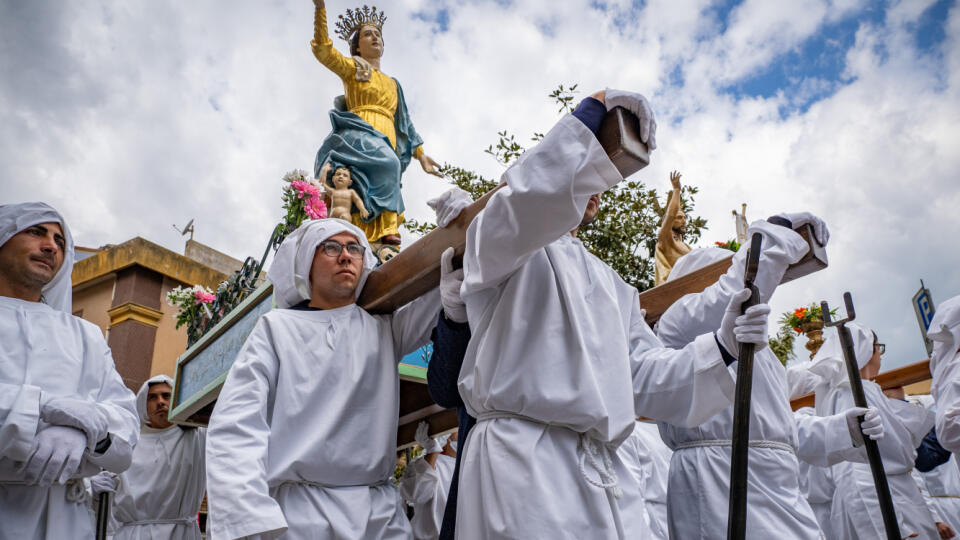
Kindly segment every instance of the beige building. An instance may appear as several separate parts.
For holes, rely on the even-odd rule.
[[[187,340],[186,327],[176,328],[176,310],[167,304],[166,295],[172,288],[200,284],[213,289],[233,271],[242,266],[240,262],[191,239],[187,243],[184,256],[137,237],[123,243],[96,249],[77,247],[76,252],[77,261],[72,272],[74,314],[96,324],[103,332],[112,350],[117,369],[127,386],[135,392],[148,377],[161,373],[174,377],[177,357],[185,351]]]

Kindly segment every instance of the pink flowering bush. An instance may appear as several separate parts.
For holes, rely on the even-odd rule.
[[[283,179],[288,185],[283,188],[283,207],[286,213],[285,224],[288,232],[294,230],[306,219],[319,219],[326,218],[328,214],[326,205],[323,200],[320,186],[302,170],[297,169],[286,174]]]
[[[201,285],[196,285],[192,287],[177,287],[168,292],[166,299],[169,305],[177,309],[176,317],[177,321],[176,328],[180,328],[183,325],[189,325],[195,320],[204,316],[212,316],[207,305],[216,301],[216,295],[212,291]]]

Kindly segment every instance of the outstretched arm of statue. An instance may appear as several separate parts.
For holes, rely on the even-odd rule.
[[[330,192],[335,191],[335,187],[329,183],[329,172],[331,168],[331,164],[327,161],[321,168],[317,179],[318,179],[324,188],[325,192]]]
[[[443,176],[439,170],[439,164],[432,158],[421,151],[420,151],[418,156],[416,156],[421,165],[421,166],[426,173],[442,178]],[[423,147],[422,146],[417,148],[419,149]]]
[[[311,42],[311,47],[314,55],[319,61],[342,79],[353,76],[355,72],[355,67],[352,59],[345,57],[335,49],[328,33],[324,0],[314,0],[315,10],[314,38]]]
[[[357,207],[362,218],[366,219],[369,215],[369,213],[358,194],[352,190],[350,190],[351,192],[353,203]]]
[[[658,235],[658,241],[662,244],[667,245],[671,245],[675,243],[672,230],[673,224],[680,210],[680,197],[681,189],[680,178],[681,176],[676,170],[670,173],[670,178],[673,189],[668,198],[668,203]]]

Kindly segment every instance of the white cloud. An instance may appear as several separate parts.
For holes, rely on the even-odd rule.
[[[604,11],[587,2],[406,0],[387,4],[385,71],[401,80],[413,118],[431,156],[496,177],[503,169],[481,151],[505,128],[522,139],[549,128],[558,114],[545,95],[559,83],[579,83],[583,94],[608,86],[640,90],[653,98],[660,125],[655,161],[640,175],[651,187],[666,188],[668,170],[680,169],[686,180],[701,187],[696,211],[711,220],[703,244],[733,236],[730,211],[746,201],[751,219],[786,210],[811,210],[826,217],[833,232],[830,269],[781,288],[773,302],[775,313],[823,298],[838,304],[842,290],[853,290],[862,322],[878,328],[893,364],[918,360],[923,351],[908,300],[923,277],[938,301],[960,292],[957,251],[960,155],[956,142],[960,133],[960,9],[951,7],[941,56],[917,49],[911,27],[931,2],[895,3],[877,24],[863,22],[848,53],[842,82],[810,78],[791,91],[740,100],[717,89],[765,70],[830,24],[859,14],[864,2],[742,3],[732,10],[724,32],[711,2],[651,0],[639,12],[626,0],[608,2]],[[182,240],[169,224],[197,218],[197,239],[236,256],[259,255],[280,212],[279,180],[288,169],[312,167],[315,151],[329,130],[327,110],[342,84],[311,56],[312,3],[67,3],[40,2],[0,3],[0,167],[3,201],[44,199],[65,211],[81,245],[117,244],[137,234],[179,251]],[[412,164],[403,180],[409,217],[431,218],[424,201],[447,187]],[[412,14],[448,8],[449,25],[446,33]],[[353,3],[328,2],[331,21]],[[793,107],[810,97],[824,96],[803,112]]]

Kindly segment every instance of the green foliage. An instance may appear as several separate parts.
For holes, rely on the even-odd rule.
[[[577,92],[578,83],[566,88],[561,84],[559,84],[557,88],[552,91],[548,96],[558,104],[558,113],[568,113],[573,111],[575,107],[574,96]]]
[[[634,179],[622,182],[603,194],[599,211],[594,222],[578,232],[578,237],[588,250],[612,267],[624,280],[642,291],[654,285],[654,254],[658,231],[666,209],[670,189],[662,196],[653,189],[648,189],[642,181]],[[439,171],[454,184],[469,192],[475,200],[497,185],[497,181],[487,179],[471,171],[445,164]],[[694,195],[699,191],[695,186],[683,185],[681,192],[681,206],[688,219],[686,241],[691,244],[696,242],[706,228],[706,219],[693,215]],[[497,144],[488,146],[485,152],[507,167],[525,151],[513,135],[501,130]],[[559,106],[559,112],[569,112],[574,109],[577,84],[565,88],[562,84],[549,95]],[[410,220],[403,225],[414,234],[425,234],[434,228],[435,224]],[[543,134],[534,132],[533,141],[542,140]]]
[[[781,326],[776,336],[768,339],[768,342],[771,350],[785,367],[790,359],[796,358],[793,349],[796,337],[796,333],[789,327]]]

